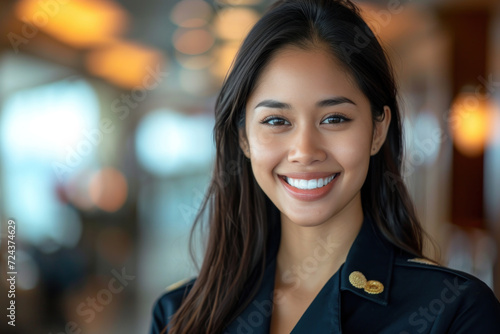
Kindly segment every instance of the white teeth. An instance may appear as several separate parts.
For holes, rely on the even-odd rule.
[[[308,189],[308,190],[322,187],[326,185],[332,181],[338,174],[334,174],[334,175],[324,178],[308,180],[298,179],[294,179],[287,177],[285,177],[286,182],[296,188],[301,189]]]
[[[323,179],[319,179],[317,183],[317,187],[322,187],[325,183]]]

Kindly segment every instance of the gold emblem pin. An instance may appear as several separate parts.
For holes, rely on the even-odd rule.
[[[364,289],[364,291],[370,294],[378,294],[382,292],[383,292],[384,288],[383,284],[381,282],[374,280],[369,280],[368,282],[366,278],[361,272],[357,271],[353,271],[349,276],[349,280],[351,284],[355,287],[359,289]]]
[[[367,280],[364,275],[361,272],[357,271],[353,271],[349,276],[349,280],[351,284],[355,287],[360,289],[364,287],[367,282]]]
[[[364,287],[364,291],[365,291],[370,294],[377,294],[381,293],[384,289],[384,287],[382,283],[378,281],[374,280],[369,280]]]

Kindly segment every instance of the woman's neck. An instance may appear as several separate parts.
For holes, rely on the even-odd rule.
[[[363,214],[360,206],[359,210],[352,210],[343,214],[339,214],[323,224],[315,226],[300,226],[294,223],[282,214],[281,223],[281,240],[277,256],[276,277],[275,283],[281,288],[292,292],[303,293],[317,292],[345,261],[350,248],[360,230],[363,220]]]

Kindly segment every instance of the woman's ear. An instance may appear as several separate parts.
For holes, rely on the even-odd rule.
[[[390,124],[391,120],[391,111],[388,106],[384,106],[384,117],[380,121],[376,119],[373,134],[372,142],[371,155],[377,154],[380,149],[385,141]]]
[[[242,128],[238,130],[239,132],[239,145],[245,156],[249,159],[250,159],[250,154],[248,142],[246,136],[246,132],[244,128]]]

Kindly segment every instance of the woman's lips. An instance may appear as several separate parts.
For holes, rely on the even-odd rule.
[[[331,176],[339,173],[325,172],[314,172],[302,173],[298,173],[292,172],[294,173],[278,174],[278,176],[283,177],[287,177],[295,179],[304,179],[306,180],[323,178]]]
[[[287,183],[284,176],[279,177],[280,181],[291,196],[299,200],[306,201],[314,201],[322,198],[328,194],[331,190],[339,177],[340,173],[333,173],[337,175],[326,185],[322,187],[313,189],[301,189],[294,187]]]

